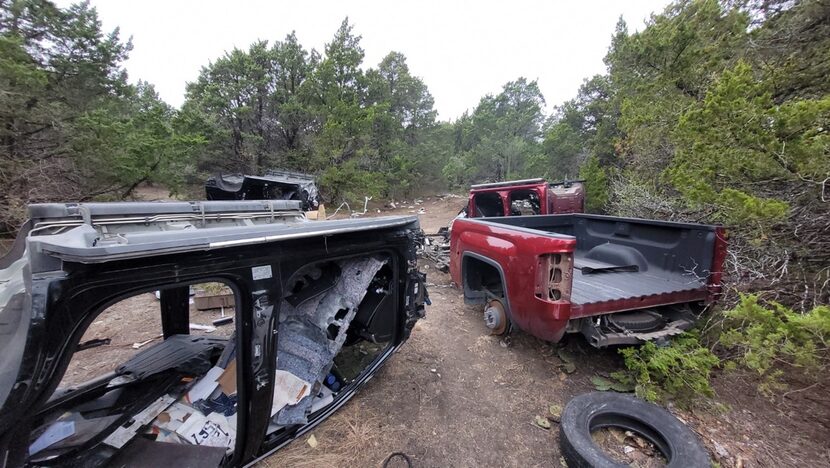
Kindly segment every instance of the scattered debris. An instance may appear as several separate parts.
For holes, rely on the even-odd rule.
[[[195,445],[215,447],[232,448],[234,447],[236,436],[236,431],[232,428],[228,419],[223,415],[216,412],[213,412],[206,416],[194,412],[175,432],[184,440]]]
[[[368,202],[372,200],[373,197],[364,196],[364,204],[363,211],[358,213],[352,213],[351,217],[354,217],[366,214],[368,211]]]
[[[343,201],[333,213],[325,218],[327,220],[334,218],[341,209],[345,206],[349,213],[351,218],[359,217],[365,215],[368,211],[368,202],[374,198],[366,196],[364,198],[364,206],[362,212],[353,211],[347,201]],[[323,210],[323,215],[318,217],[325,217],[325,210]]]
[[[631,384],[626,384],[615,380],[611,380],[599,375],[591,376],[591,381],[597,391],[607,391],[611,390],[622,393],[632,392],[635,387]]]
[[[565,374],[573,374],[576,370],[576,366],[574,362],[574,357],[568,352],[563,348],[559,347],[557,351],[558,358],[563,362],[559,367]]]
[[[342,209],[344,205],[351,214],[352,211],[348,203],[348,202],[345,201],[341,203],[341,204],[333,213],[325,218],[327,220],[331,219],[336,216],[338,212]]]
[[[719,459],[727,460],[730,459],[730,455],[727,449],[717,441],[713,441],[712,440],[715,451],[715,453]]]
[[[334,359],[344,344],[349,326],[357,311],[359,305],[379,270],[387,263],[387,259],[379,259],[370,256],[321,265],[313,265],[297,274],[297,284],[288,288],[297,292],[283,300],[280,310],[280,315],[277,369],[288,372],[310,384],[321,382],[328,376]],[[310,413],[313,397],[305,396],[295,405],[287,406],[278,412],[275,422],[279,425],[305,424]],[[323,284],[324,288],[317,288],[317,284]]]
[[[551,428],[551,424],[549,420],[545,417],[544,417],[537,415],[534,420],[535,425],[541,428],[546,430]]]
[[[92,339],[82,343],[79,343],[75,351],[80,351],[94,348],[102,346],[111,344],[111,338],[104,338],[102,339]]]
[[[561,421],[561,416],[562,408],[560,405],[552,404],[549,407],[549,415],[546,417],[551,421],[558,423]]]
[[[683,424],[663,408],[630,395],[605,392],[593,392],[575,397],[569,401],[562,412],[559,439],[561,452],[570,466],[609,466],[607,453],[623,451],[619,455],[630,459],[626,462],[614,457],[618,462],[630,463],[650,457],[670,457],[673,464],[679,460],[681,466],[699,468],[712,466],[709,455],[692,430]],[[656,446],[632,429],[624,432],[622,443],[614,428],[607,426],[647,427],[649,437],[662,441]]]
[[[312,434],[307,440],[308,445],[312,448],[316,448],[318,446],[318,442],[315,436],[315,435]]]
[[[415,247],[422,234],[415,219],[343,220],[344,232],[372,232],[365,246],[353,238],[334,235],[330,229],[307,223],[301,227],[321,240],[279,262],[271,249],[247,245],[265,233],[281,233],[272,217],[290,216],[293,221],[303,217],[295,201],[244,202],[147,203],[56,207],[50,204],[38,219],[60,219],[37,233],[35,242],[56,243],[84,259],[103,247],[108,257],[91,262],[64,262],[65,274],[44,278],[37,269],[54,267],[47,254],[30,252],[13,262],[12,281],[3,288],[12,316],[45,316],[43,323],[10,324],[14,343],[44,332],[63,352],[37,376],[4,368],[10,379],[19,374],[42,383],[52,393],[16,399],[3,415],[20,419],[24,444],[15,446],[15,459],[29,465],[104,465],[116,459],[118,467],[158,459],[161,452],[198,467],[229,463],[239,437],[262,438],[266,433],[281,444],[304,434],[312,412],[316,423],[349,399],[409,335],[428,300],[424,275],[416,269]],[[96,376],[88,381],[62,383],[72,352],[78,348],[79,336],[96,337],[79,345],[88,348],[109,344],[110,322],[93,321],[105,330],[87,329],[101,305],[131,300],[130,293],[140,301],[126,304],[134,316],[121,330],[132,333],[136,342],[111,351],[132,355],[127,361],[114,361],[110,356],[82,370]],[[225,278],[242,267],[250,270],[228,282],[249,293],[245,299],[246,325],[228,336],[207,336],[218,324],[235,323],[235,313],[224,314],[225,308],[234,306],[233,297],[209,282],[199,295],[199,305],[188,278],[169,271],[170,262],[204,277]],[[222,229],[216,237],[246,250],[226,252],[217,247],[206,254],[202,247],[214,227]],[[45,359],[52,348],[21,347],[20,365]],[[198,323],[190,324],[193,309],[222,311]],[[245,433],[252,420],[238,417],[240,409],[259,416],[257,431]],[[158,303],[142,292],[149,279],[158,282]],[[156,265],[143,259],[165,254],[168,245],[176,245],[176,257],[161,257]],[[161,321],[149,320],[143,301],[157,306]],[[247,451],[234,457],[241,465],[262,454]],[[25,300],[29,283],[35,284],[39,296]],[[47,304],[71,315],[45,314]],[[131,325],[144,323],[158,330],[151,333]],[[118,250],[127,245],[131,250],[122,257]],[[24,399],[30,414],[19,412]],[[253,263],[260,251],[268,254]],[[307,443],[317,446],[313,435]],[[117,232],[106,231],[114,224]]]
[[[213,326],[221,326],[229,324],[233,322],[233,318],[232,316],[228,316],[213,320],[212,323]]]
[[[311,393],[311,384],[303,380],[290,372],[282,370],[275,370],[275,388],[273,398],[271,416],[275,415],[286,406],[292,406],[298,404],[300,401]]]
[[[139,349],[144,346],[159,338],[163,338],[163,334],[159,334],[159,335],[141,342],[137,342],[132,344],[132,348],[135,349]]]
[[[194,305],[197,310],[205,310],[231,308],[235,307],[235,301],[233,293],[226,293],[222,294],[207,294],[201,295],[197,294],[194,298]]]
[[[196,330],[203,331],[207,333],[211,333],[215,331],[216,331],[216,327],[209,325],[197,324],[191,323],[188,327],[192,330]]]
[[[418,251],[419,257],[427,258],[434,262],[437,269],[445,273],[449,272],[450,252],[450,241],[445,232],[441,233],[428,235],[424,238],[424,242],[420,247]]]

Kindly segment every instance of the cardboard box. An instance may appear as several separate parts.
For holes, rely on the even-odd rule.
[[[231,308],[235,307],[234,294],[218,294],[216,295],[207,295],[194,297],[194,303],[197,310],[204,310],[226,308]]]

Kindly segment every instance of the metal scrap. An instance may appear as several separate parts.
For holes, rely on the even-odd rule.
[[[449,271],[450,253],[450,245],[449,240],[445,233],[425,236],[423,245],[419,248],[418,253],[419,257],[426,258],[434,262],[436,268],[445,273]]]
[[[282,170],[268,170],[264,175],[228,174],[219,174],[209,178],[205,184],[206,196],[208,200],[252,200],[267,199],[300,200],[304,211],[316,210],[321,202],[314,176],[307,174]]]

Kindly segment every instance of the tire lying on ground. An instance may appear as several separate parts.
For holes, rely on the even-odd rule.
[[[560,434],[560,445],[563,457],[571,468],[582,468],[595,467],[600,468],[629,466],[615,461],[593,442],[591,432],[606,427],[616,427],[634,432],[651,442],[666,458],[668,467],[707,468],[711,466],[708,454],[692,431],[663,408],[629,395],[610,392],[593,392],[578,396],[569,401],[561,415]]]

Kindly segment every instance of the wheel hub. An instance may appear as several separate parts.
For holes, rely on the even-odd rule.
[[[497,300],[492,300],[485,305],[484,316],[485,325],[490,329],[490,333],[494,335],[502,335],[507,329],[508,321],[503,304]]]

